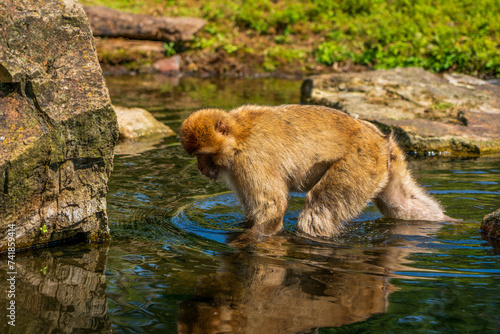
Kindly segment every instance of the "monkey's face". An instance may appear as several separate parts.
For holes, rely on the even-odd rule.
[[[202,109],[190,115],[183,123],[181,127],[181,143],[188,154],[197,156],[198,168],[201,174],[211,179],[216,180],[220,174],[230,171],[233,164],[236,141],[231,131],[231,125],[232,120],[224,110],[216,109]]]
[[[216,164],[214,160],[214,156],[215,155],[211,154],[197,153],[199,154],[196,154],[197,159],[197,163],[198,169],[202,175],[207,177],[213,180],[217,180],[221,167]]]

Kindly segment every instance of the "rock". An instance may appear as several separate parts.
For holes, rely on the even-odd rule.
[[[179,73],[180,69],[180,58],[179,54],[174,56],[170,57],[158,60],[158,61],[154,63],[153,68],[158,71],[165,74],[170,74],[174,75]]]
[[[117,116],[120,135],[120,139],[128,139],[132,140],[145,139],[149,139],[168,136],[175,135],[174,131],[164,124],[160,122],[149,112],[141,108],[130,108],[115,106],[115,111]]]
[[[302,99],[303,103],[322,104],[339,109],[353,116],[368,120],[376,124],[385,132],[394,132],[399,142],[406,150],[421,154],[441,153],[454,155],[491,153],[500,151],[500,87],[469,76],[456,74],[440,76],[418,68],[401,68],[389,70],[382,70],[359,73],[344,73],[314,76],[306,79],[302,86]]]
[[[481,224],[480,229],[485,232],[490,236],[499,240],[500,240],[500,209],[499,209],[494,212],[489,214],[484,217]]]
[[[167,17],[157,17],[120,12],[110,8],[98,6],[85,7],[92,29],[94,36],[113,37],[123,37],[142,40],[167,41],[177,42],[190,40],[192,36],[205,26],[206,20],[200,18],[178,17],[169,18]]]
[[[0,9],[6,6],[9,10],[0,10],[0,125],[0,252],[8,248],[9,224],[13,224],[17,249],[70,239],[87,240],[101,240],[109,237],[109,231],[106,210],[107,181],[112,168],[114,144],[118,138],[118,129],[115,115],[97,58],[91,30],[83,8],[78,2],[71,0],[49,0],[38,2],[7,0],[0,4]]]

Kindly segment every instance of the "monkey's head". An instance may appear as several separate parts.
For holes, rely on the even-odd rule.
[[[198,168],[201,174],[214,180],[218,178],[220,172],[226,171],[230,169],[233,161],[236,144],[232,130],[234,121],[228,113],[220,109],[202,109],[190,115],[183,123],[181,127],[181,143],[188,154],[196,156],[198,161]]]

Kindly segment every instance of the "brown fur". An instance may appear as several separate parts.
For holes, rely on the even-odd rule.
[[[438,203],[428,195],[411,177],[402,151],[391,136],[385,136],[372,123],[356,120],[337,110],[319,106],[285,105],[275,107],[248,105],[227,112],[219,109],[203,109],[192,114],[183,124],[181,130],[181,142],[188,153],[197,156],[199,169],[202,174],[213,179],[222,177],[235,192],[244,208],[253,232],[268,235],[273,234],[281,229],[290,191],[307,191],[304,209],[298,218],[298,230],[314,236],[330,237],[339,233],[343,223],[359,214],[369,201],[373,200],[382,213],[389,217],[410,220],[449,220]]]

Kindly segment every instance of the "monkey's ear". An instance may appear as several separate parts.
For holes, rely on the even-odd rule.
[[[225,136],[227,136],[229,133],[229,126],[225,123],[221,121],[218,121],[215,125],[215,131],[216,131]]]

